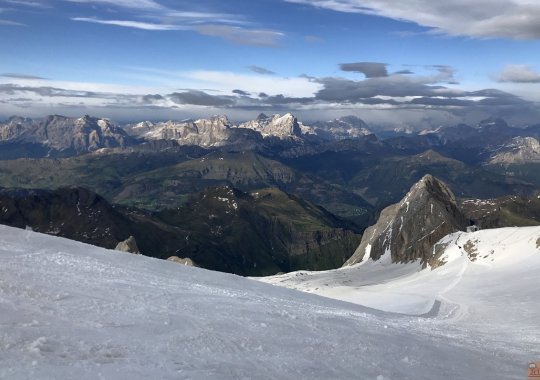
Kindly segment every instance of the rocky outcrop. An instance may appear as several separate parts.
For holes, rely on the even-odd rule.
[[[454,196],[450,189],[443,183],[430,175],[426,175],[412,187],[405,197],[399,203],[389,206],[382,211],[376,224],[368,228],[364,233],[361,243],[353,255],[344,265],[352,265],[369,259],[378,260],[384,256],[389,262],[402,263],[420,260],[425,265],[438,266],[437,257],[433,255],[432,248],[435,243],[448,234],[465,229],[467,225],[466,220],[459,209]]]
[[[154,123],[147,121],[136,124],[128,125],[123,128],[131,135],[149,141],[175,141],[180,145],[189,145],[198,146],[206,148],[227,146],[242,145],[244,148],[256,145],[261,136],[253,132],[250,133],[234,128],[226,116],[215,116],[209,119],[187,120],[178,122],[172,121]]]
[[[78,118],[71,118],[55,115],[40,119],[34,119],[15,117],[11,118],[4,124],[0,124],[0,141],[33,144],[40,144],[56,151],[68,151],[78,154],[93,151],[102,148],[122,147],[132,143],[131,138],[119,127],[107,119],[94,118],[89,116]]]
[[[357,138],[373,134],[373,132],[369,129],[367,124],[361,119],[355,116],[347,116],[324,122],[316,122],[313,126],[314,132],[320,137],[330,140],[337,140]]]
[[[154,123],[147,121],[125,127],[126,131],[131,135],[148,140],[175,140],[181,145],[196,145],[204,147],[222,146],[226,144],[230,136],[231,122],[224,116],[216,116],[209,119],[189,120],[177,122],[173,121]]]
[[[278,114],[269,117],[263,114],[262,114],[256,119],[239,125],[238,128],[249,129],[259,132],[264,138],[271,137],[276,137],[280,139],[288,139],[301,137],[303,133],[302,128],[308,134],[310,131],[309,127],[301,125],[293,115],[289,113],[282,116]]]
[[[504,145],[498,148],[496,152],[489,161],[489,164],[512,164],[535,163],[540,162],[540,144],[538,140],[532,137],[517,137],[512,139],[510,143]]]
[[[19,228],[31,227],[34,231],[63,237],[111,249],[117,245],[118,241],[122,241],[131,235],[128,226],[128,220],[103,198],[92,191],[82,188],[64,188],[52,191],[42,190],[0,189],[0,223]]]
[[[187,266],[196,267],[198,267],[191,258],[181,258],[177,256],[172,256],[167,259],[167,260],[179,264]]]
[[[115,250],[125,252],[136,254],[140,254],[140,252],[135,239],[133,236],[129,236],[126,240],[119,242],[115,248]]]
[[[291,233],[291,237],[290,242],[285,246],[288,252],[290,263],[290,267],[296,269],[305,269],[336,268],[341,266],[347,259],[347,254],[354,251],[361,240],[360,236],[349,230],[336,228],[334,229],[321,229],[316,231]]]

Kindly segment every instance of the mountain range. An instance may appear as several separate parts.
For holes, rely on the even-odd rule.
[[[437,262],[427,250],[443,235],[466,228],[471,222],[483,227],[500,227],[537,224],[536,199],[540,185],[538,150],[539,127],[515,128],[498,119],[487,119],[474,126],[459,125],[416,132],[379,136],[362,120],[353,116],[306,125],[290,114],[269,116],[261,114],[254,120],[234,125],[225,115],[207,119],[160,122],[144,122],[120,126],[109,120],[89,117],[73,118],[50,116],[39,120],[12,118],[0,126],[0,180],[4,203],[9,204],[10,213],[2,217],[3,223],[55,234],[110,248],[132,236],[143,254],[166,259],[173,256],[190,260],[202,267],[247,275],[269,274],[299,269],[321,270],[364,261],[366,257],[381,258],[390,248],[394,262],[422,261],[424,265],[435,266]],[[73,199],[96,200],[106,218],[100,227],[88,214],[79,219]],[[500,205],[496,211],[489,211],[484,206],[493,202]],[[114,236],[99,235],[105,225]],[[211,199],[227,199],[239,208],[233,210],[228,203]],[[250,237],[250,245],[243,244],[243,234]],[[259,199],[254,194],[270,195]],[[73,231],[61,226],[72,225]]]

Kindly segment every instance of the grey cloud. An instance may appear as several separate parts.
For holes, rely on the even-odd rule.
[[[237,94],[243,96],[249,96],[250,94],[251,93],[242,90],[236,89],[232,91],[232,93]]]
[[[3,93],[12,95],[18,93],[33,93],[41,96],[48,97],[79,97],[84,98],[105,97],[107,94],[101,94],[91,91],[82,91],[70,90],[46,86],[35,87],[29,86],[21,86],[13,84],[0,84],[0,93]]]
[[[256,73],[264,75],[273,75],[276,73],[272,71],[263,67],[255,65],[252,65],[248,67],[250,70]]]
[[[534,69],[527,65],[506,65],[503,69],[499,74],[496,79],[499,82],[522,83],[540,83],[540,72],[535,71]]]
[[[400,70],[394,73],[394,74],[403,75],[411,75],[416,74],[412,71],[407,69],[403,70]]]
[[[411,101],[411,104],[430,106],[440,106],[444,107],[455,106],[465,107],[466,106],[473,106],[474,102],[470,100],[465,100],[453,98],[442,98],[424,97],[416,98]]]
[[[272,47],[277,47],[281,38],[283,37],[283,33],[271,30],[267,30],[249,29],[237,26],[214,24],[202,25],[194,26],[194,30],[203,35],[220,37],[230,42],[245,45],[263,46]]]
[[[344,63],[340,64],[340,70],[347,72],[355,72],[364,74],[367,78],[388,77],[387,64],[383,63],[373,62],[357,62],[355,63]]]
[[[1,77],[16,79],[38,80],[45,80],[47,79],[42,77],[31,75],[26,74],[10,73],[2,73],[0,76]]]
[[[218,96],[210,95],[202,91],[194,90],[190,90],[185,92],[179,93],[173,93],[168,95],[168,98],[172,101],[178,104],[182,104],[202,106],[213,106],[217,107],[222,106],[230,106],[234,104],[234,100],[228,97],[222,96]]]
[[[474,1],[452,0],[440,1],[424,0],[284,0],[293,3],[300,3],[321,8],[331,9],[340,12],[357,13],[380,16],[402,21],[409,21],[425,27],[436,33],[485,38],[491,38],[536,39],[540,38],[540,25],[538,21],[540,17],[540,6],[539,2],[508,0],[478,0]]]
[[[362,81],[357,81],[341,78],[323,78],[317,81],[325,87],[316,94],[317,99],[329,102],[337,102],[354,103],[359,102],[364,99],[371,98],[378,96],[399,97],[416,96],[453,96],[454,93],[441,86],[430,86],[425,83],[414,80],[404,76],[394,76],[392,77],[367,79]]]
[[[146,104],[154,104],[157,102],[165,100],[165,97],[161,96],[163,95],[155,94],[149,94],[141,97],[141,103]]]

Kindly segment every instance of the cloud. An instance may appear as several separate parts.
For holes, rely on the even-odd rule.
[[[154,31],[186,30],[188,28],[180,26],[167,24],[159,24],[144,22],[137,21],[119,20],[104,20],[92,18],[76,17],[71,19],[74,21],[86,22],[124,27]]]
[[[185,92],[177,93],[173,93],[167,96],[172,102],[179,104],[184,104],[202,106],[212,106],[216,107],[229,106],[234,104],[234,100],[229,97],[222,96],[218,96],[210,95],[202,91],[194,90],[190,90]]]
[[[511,93],[495,89],[466,90],[445,85],[455,74],[455,69],[446,65],[432,65],[424,67],[432,70],[431,74],[389,74],[383,77],[360,78],[328,77],[285,77],[215,71],[171,72],[161,70],[152,72],[164,84],[159,87],[141,87],[91,83],[42,81],[18,73],[15,78],[8,76],[14,83],[0,83],[1,116],[22,112],[26,115],[43,113],[82,112],[93,112],[100,116],[119,117],[123,120],[146,117],[143,112],[150,112],[154,115],[166,115],[170,118],[203,117],[217,113],[225,113],[229,115],[246,115],[251,112],[293,112],[310,120],[321,115],[332,115],[341,116],[353,113],[387,125],[412,123],[416,126],[428,127],[430,122],[449,120],[460,122],[493,115],[506,118],[515,123],[534,123],[540,118],[539,105]],[[178,90],[178,83],[182,83],[184,90]],[[421,115],[429,115],[428,119]]]
[[[232,93],[243,96],[249,96],[252,95],[248,92],[241,90],[237,89],[234,89],[232,92]]]
[[[4,0],[5,3],[16,5],[29,7],[34,8],[41,8],[43,9],[50,8],[50,5],[47,4],[34,1],[16,0]]]
[[[484,38],[540,39],[540,3],[529,0],[478,0],[474,1],[454,0],[439,1],[425,0],[283,0],[292,3],[299,3],[341,12],[357,13],[380,16],[402,21],[412,22],[430,29],[434,32],[457,36],[468,36]]]
[[[403,70],[400,70],[394,73],[394,74],[405,75],[411,75],[416,74],[412,71],[407,69]]]
[[[166,9],[162,5],[152,0],[63,0],[66,1],[76,3],[89,3],[98,4],[98,3],[111,5],[119,7],[135,9],[151,9],[149,10]]]
[[[249,29],[237,26],[214,24],[203,25],[195,26],[193,29],[203,35],[220,37],[228,41],[244,45],[264,46],[275,47],[279,45],[279,41],[284,35],[283,33],[271,30],[253,29]]]
[[[0,77],[16,79],[29,80],[45,80],[47,79],[42,77],[31,75],[26,74],[10,73],[2,73],[1,72]]]
[[[93,17],[73,17],[72,21],[86,22],[152,31],[194,31],[202,35],[216,37],[238,44],[260,46],[275,47],[279,45],[279,40],[285,35],[281,32],[265,29],[249,28],[244,26],[250,24],[240,15],[221,13],[171,9],[149,0],[128,1],[96,0],[64,0],[81,3],[99,3],[114,4],[121,7],[129,8],[133,11],[129,20],[109,20]]]
[[[386,68],[387,64],[383,63],[373,62],[358,62],[354,63],[344,63],[340,64],[340,70],[348,72],[355,72],[365,74],[366,78],[387,77],[388,73]]]
[[[499,82],[522,83],[540,83],[540,72],[535,71],[534,69],[527,65],[506,65],[497,77],[496,80]]]
[[[325,39],[321,37],[312,35],[308,35],[304,37],[304,39],[305,41],[311,43],[321,43],[325,41]]]
[[[250,70],[256,73],[264,75],[273,75],[276,73],[272,71],[263,67],[254,65],[252,65],[248,67]]]
[[[22,23],[10,20],[0,19],[0,27],[1,25],[8,26],[27,26],[27,25]]]

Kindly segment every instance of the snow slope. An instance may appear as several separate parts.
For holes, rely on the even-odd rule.
[[[468,336],[483,344],[486,350],[494,353],[498,350],[513,350],[522,361],[540,359],[540,265],[540,227],[487,229],[471,233],[461,232],[449,235],[436,244],[445,251],[441,258],[447,263],[435,269],[422,269],[419,263],[405,264],[392,264],[386,256],[375,262],[371,260],[354,266],[323,272],[296,272],[259,279],[265,282],[391,312],[427,317],[435,325],[458,331],[454,338],[461,339]],[[508,378],[520,378],[516,375]]]
[[[527,361],[539,353],[538,306],[533,302],[537,299],[539,259],[531,251],[527,267],[519,260],[507,257],[505,265],[496,265],[487,259],[478,264],[465,264],[464,258],[449,254],[449,264],[433,272],[417,272],[406,266],[392,267],[391,281],[382,269],[364,281],[367,289],[382,280],[389,281],[387,295],[391,301],[393,281],[415,290],[410,294],[422,297],[418,276],[426,276],[428,288],[438,283],[426,273],[439,277],[444,304],[456,304],[456,310],[446,315],[439,310],[450,310],[446,305],[423,316],[397,314],[265,284],[258,281],[125,253],[110,251],[63,239],[12,228],[0,226],[0,379],[378,379],[524,379]],[[377,266],[370,263],[334,273],[341,275]],[[505,325],[509,319],[522,317],[526,324]],[[473,300],[492,307],[477,313]],[[497,313],[493,334],[488,333],[492,313]],[[498,315],[501,309],[518,308],[507,316]],[[417,310],[429,308],[420,302]],[[475,278],[475,274],[484,275],[485,279]]]

